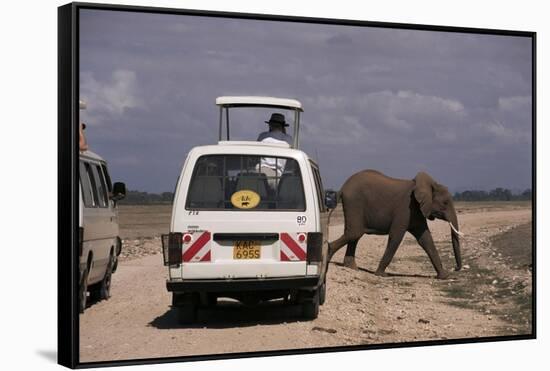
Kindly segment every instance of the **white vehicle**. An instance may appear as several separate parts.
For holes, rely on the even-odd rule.
[[[260,301],[281,298],[302,305],[305,318],[316,318],[325,299],[328,240],[328,209],[335,207],[333,194],[329,195],[327,205],[317,164],[298,148],[298,135],[302,104],[296,100],[265,97],[219,97],[215,103],[220,107],[219,141],[217,145],[195,147],[189,152],[179,177],[173,204],[170,233],[162,237],[164,262],[170,269],[166,288],[173,293],[172,304],[177,310],[180,323],[196,321],[197,307],[215,305],[218,297],[229,297],[248,304],[254,304]],[[236,107],[261,107],[273,110],[290,110],[294,115],[294,144],[229,140],[229,109]],[[265,164],[275,164],[278,171],[264,172]],[[226,140],[222,140],[224,117],[226,122]]]
[[[81,314],[86,308],[88,292],[93,300],[109,299],[110,295],[111,275],[116,269],[122,245],[119,236],[118,215],[116,202],[125,196],[126,190],[124,183],[116,183],[112,186],[106,162],[96,154],[90,151],[80,152],[79,161],[79,247],[80,265],[79,307]]]

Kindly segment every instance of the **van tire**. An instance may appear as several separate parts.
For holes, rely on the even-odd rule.
[[[112,275],[114,267],[114,261],[115,259],[112,252],[109,257],[109,262],[107,266],[105,274],[102,280],[94,289],[90,290],[90,294],[93,299],[98,301],[101,300],[108,300],[111,296],[110,292],[112,280]]]
[[[99,294],[100,299],[104,300],[108,300],[111,296],[110,289],[111,289],[112,279],[112,275],[114,268],[115,262],[115,258],[113,254],[110,254],[109,262],[106,270],[105,275],[101,283]]]
[[[199,300],[198,295],[192,294],[181,294],[183,295],[178,295],[177,299],[174,298],[177,303],[175,307],[176,308],[177,318],[179,324],[191,324],[195,322],[197,318],[197,312],[198,304]]]
[[[325,303],[326,297],[326,281],[325,283],[324,281],[319,290],[319,304],[322,305]]]
[[[115,261],[113,266],[112,273],[115,273],[118,267],[118,258],[119,257],[115,258]]]
[[[87,293],[88,289],[87,282],[89,271],[88,267],[86,267],[83,272],[82,275],[80,282],[79,289],[79,311],[80,313],[84,313],[87,303]]]
[[[316,289],[312,297],[303,301],[302,306],[302,310],[303,316],[304,318],[312,320],[317,318],[319,313],[320,300],[319,289]]]
[[[115,273],[118,267],[119,257],[121,253],[122,247],[122,239],[121,241],[120,237],[117,237],[115,260],[114,261],[114,265],[112,271],[112,273]]]

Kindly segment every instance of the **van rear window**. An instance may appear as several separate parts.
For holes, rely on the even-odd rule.
[[[194,168],[186,202],[186,209],[225,210],[270,210],[281,211],[285,210],[300,211],[305,211],[305,200],[300,169],[296,160],[290,158],[243,155],[206,155],[199,158]]]

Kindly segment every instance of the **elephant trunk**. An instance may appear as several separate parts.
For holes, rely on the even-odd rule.
[[[457,271],[461,270],[462,266],[462,262],[459,237],[463,235],[459,230],[458,219],[455,211],[453,207],[450,213],[449,222],[451,228],[452,244],[456,262],[455,270]]]

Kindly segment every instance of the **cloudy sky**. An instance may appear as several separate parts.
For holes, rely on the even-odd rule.
[[[399,178],[413,178],[418,171],[426,171],[453,191],[502,187],[519,190],[531,187],[532,99],[531,38],[521,37],[278,22],[90,10],[82,10],[80,20],[80,95],[89,107],[82,112],[91,149],[109,161],[113,180],[126,182],[129,189],[153,192],[172,191],[187,152],[194,146],[217,142],[218,110],[214,103],[216,97],[224,95],[262,95],[293,98],[302,101],[305,112],[302,118],[301,148],[319,162],[325,187],[339,188],[348,177],[359,170],[371,168]],[[252,140],[267,127],[261,119],[246,123],[238,120],[234,132],[239,138]]]

